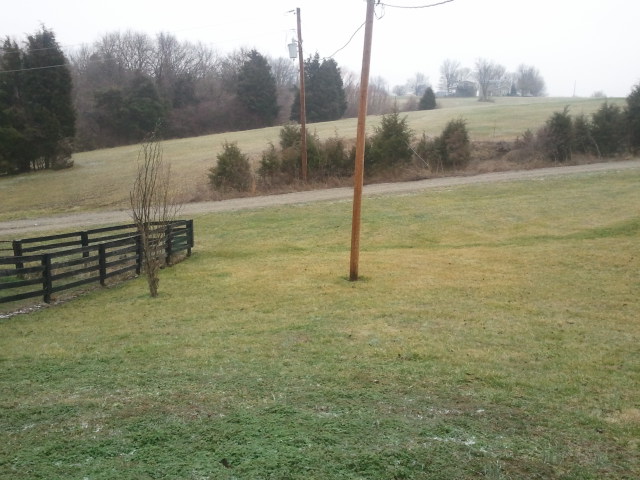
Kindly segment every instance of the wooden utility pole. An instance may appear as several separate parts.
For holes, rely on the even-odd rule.
[[[301,135],[301,163],[302,177],[303,181],[307,182],[307,172],[308,168],[307,151],[306,124],[305,86],[304,63],[302,45],[301,22],[301,17],[300,8],[296,8],[297,20],[298,50],[300,78],[300,113]]]
[[[365,34],[362,66],[360,86],[359,107],[357,128],[356,151],[354,178],[354,192],[352,226],[350,272],[350,281],[354,281],[358,280],[359,255],[360,245],[361,209],[364,171],[364,157],[366,128],[367,99],[369,80],[374,10],[374,0],[367,0],[367,9],[365,27]]]

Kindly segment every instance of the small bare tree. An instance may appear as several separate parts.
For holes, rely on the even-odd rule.
[[[480,58],[476,62],[475,66],[476,68],[473,74],[476,81],[477,81],[480,91],[479,101],[489,101],[489,97],[493,95],[499,95],[501,91],[505,88],[505,84],[504,80],[506,71],[504,66],[488,60]]]
[[[515,75],[515,81],[517,88],[522,96],[532,96],[536,97],[544,95],[545,87],[545,83],[543,78],[537,68],[523,64],[518,67],[518,70]]]
[[[416,72],[414,76],[408,80],[406,86],[409,91],[415,95],[419,97],[423,95],[426,89],[430,84],[428,77],[421,72]]]
[[[440,68],[440,81],[439,86],[442,91],[446,92],[447,95],[452,95],[455,91],[457,84],[462,80],[460,77],[461,66],[458,61],[450,59],[446,59],[442,64]]]
[[[158,293],[160,267],[164,261],[164,248],[167,225],[175,219],[179,208],[172,191],[170,166],[163,163],[163,156],[162,147],[154,132],[142,145],[138,155],[137,171],[133,187],[130,193],[130,202],[133,220],[141,237],[141,241],[143,252],[143,265],[151,296],[156,297]]]

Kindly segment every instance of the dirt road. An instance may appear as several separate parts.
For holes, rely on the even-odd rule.
[[[415,192],[421,190],[471,184],[537,179],[562,175],[579,174],[640,169],[640,159],[573,166],[566,166],[526,170],[511,171],[465,176],[436,178],[410,182],[375,184],[365,186],[364,195],[369,196]],[[332,201],[350,199],[353,195],[353,188],[334,188],[332,189],[307,191],[277,195],[263,196],[187,204],[181,209],[181,216],[193,217],[206,213],[255,209],[281,205],[300,204],[322,201]],[[118,211],[74,214],[35,219],[0,222],[0,238],[7,240],[28,236],[40,231],[48,231],[56,229],[82,229],[94,226],[131,222],[129,210]]]

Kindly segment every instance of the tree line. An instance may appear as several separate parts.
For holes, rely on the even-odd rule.
[[[459,61],[451,59],[444,60],[440,67],[437,91],[434,91],[427,76],[419,71],[404,84],[395,86],[392,90],[394,94],[399,96],[409,94],[419,97],[423,97],[427,90],[431,89],[437,96],[478,97],[482,101],[486,101],[495,96],[544,96],[546,92],[545,81],[538,69],[533,66],[521,64],[515,72],[508,72],[504,66],[494,61],[483,58],[478,58],[475,63],[473,69],[461,65]]]
[[[181,41],[168,32],[152,36],[134,31],[107,33],[97,40],[65,55],[51,30],[43,27],[20,44],[7,37],[0,50],[0,174],[70,166],[72,152],[141,142],[152,131],[165,138],[176,138],[277,125],[299,120],[298,66],[288,58],[271,58],[255,50],[241,49],[222,56],[208,45]],[[545,95],[545,82],[536,67],[521,65],[514,74],[492,61],[478,58],[473,69],[462,67],[459,61],[448,59],[442,62],[437,93],[425,75],[419,72],[403,86],[394,87],[392,96],[386,81],[380,77],[369,79],[368,114],[388,114],[392,112],[437,108],[436,96],[476,96],[483,101],[497,95]],[[304,61],[307,120],[312,123],[357,116],[359,86],[356,74],[341,69],[335,60],[314,53]],[[410,98],[399,107],[396,96],[408,94]]]
[[[7,37],[0,51],[0,172],[19,172],[63,164],[58,157],[71,152],[72,139],[76,151],[87,150],[140,142],[153,130],[166,138],[187,137],[233,130],[243,130],[285,123],[299,118],[298,73],[296,63],[286,58],[270,58],[255,50],[241,49],[223,56],[208,46],[181,41],[171,34],[161,33],[155,36],[131,31],[105,34],[99,40],[65,55],[51,30],[44,26],[21,45]],[[308,121],[329,121],[343,117],[357,84],[344,85],[340,68],[333,59],[323,59],[316,53],[305,61]],[[38,151],[38,146],[54,154]]]

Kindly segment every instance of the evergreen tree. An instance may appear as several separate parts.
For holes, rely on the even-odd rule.
[[[277,92],[276,83],[269,64],[265,58],[257,50],[252,50],[247,54],[247,58],[240,69],[237,86],[237,93],[240,101],[250,113],[256,116],[260,126],[273,126],[278,115],[279,109],[277,101]]]
[[[627,106],[625,111],[627,126],[629,147],[633,153],[638,153],[640,150],[640,83],[635,85],[632,91],[627,98]]]
[[[66,59],[56,40],[54,33],[43,26],[40,31],[28,37],[24,58],[23,93],[25,100],[30,142],[34,149],[35,159],[32,163],[32,168],[52,168],[70,157],[70,143],[75,134],[75,122],[76,118],[72,100],[72,80]]]
[[[210,169],[209,177],[210,183],[213,188],[223,191],[235,190],[240,191],[249,191],[252,185],[253,179],[250,163],[247,155],[241,152],[236,143],[228,143],[226,140],[223,145],[223,151],[217,155],[217,162],[216,166]]]
[[[387,115],[383,115],[381,125],[375,128],[375,134],[371,137],[369,148],[365,150],[365,166],[374,170],[381,170],[389,167],[393,167],[411,160],[412,156],[411,143],[413,132],[408,125],[406,116],[401,119],[398,111]]]
[[[468,164],[471,156],[471,145],[465,119],[460,118],[458,119],[449,121],[445,127],[440,137],[436,138],[436,150],[439,163],[445,168],[457,169],[462,168]]]
[[[162,124],[166,114],[166,106],[161,98],[155,85],[149,77],[139,74],[124,89],[118,88],[112,88],[96,93],[95,98],[97,111],[96,120],[99,126],[103,129],[103,134],[109,139],[105,142],[109,145],[115,145],[123,142],[128,143],[140,141]]]
[[[28,37],[23,51],[16,43],[7,38],[4,43],[0,60],[0,69],[4,72],[0,77],[0,169],[9,173],[26,171],[33,169],[68,166],[71,153],[71,141],[75,134],[75,114],[72,102],[72,82],[66,59],[59,46],[52,31],[42,27],[40,31]]]
[[[431,110],[436,108],[436,99],[434,91],[431,87],[427,87],[423,95],[420,100],[419,105],[419,110]]]
[[[26,172],[30,169],[31,159],[29,141],[26,136],[27,132],[26,114],[22,100],[23,53],[16,43],[7,38],[3,44],[0,59],[0,86],[0,173]]]
[[[598,147],[600,155],[612,155],[620,152],[624,148],[625,132],[625,119],[622,109],[617,105],[609,103],[605,101],[597,111],[592,115],[591,130],[591,134]]]
[[[555,112],[547,121],[544,127],[538,133],[538,141],[547,155],[549,159],[558,162],[563,162],[571,159],[572,155],[572,148],[574,135],[573,124],[569,111],[569,107],[567,105],[562,112]]]
[[[579,114],[573,121],[573,150],[580,153],[589,154],[600,154],[598,147],[593,138],[592,133],[592,124],[585,114]]]
[[[345,92],[339,67],[334,59],[326,59],[321,62],[317,53],[305,61],[305,101],[307,121],[312,122],[320,122],[336,120],[342,117],[347,107]],[[291,120],[299,121],[300,108],[299,97],[299,90],[296,86],[294,101],[291,112]]]

